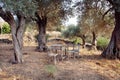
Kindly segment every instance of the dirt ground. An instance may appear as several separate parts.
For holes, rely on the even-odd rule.
[[[37,52],[35,49],[37,48],[34,46],[25,46],[23,49],[23,56],[24,62],[21,64],[12,64],[11,65],[10,60],[13,59],[13,48],[12,44],[8,44],[0,42],[0,80],[120,80],[120,61],[118,60],[111,60],[105,59],[100,56],[101,51],[96,51],[92,50],[88,51],[89,50],[80,48],[80,56],[82,56],[78,59],[76,59],[64,60],[56,63],[58,64],[52,66],[55,67],[55,72],[53,69],[53,74],[52,78],[49,74],[50,73],[46,71],[46,66],[49,66],[48,61],[47,53],[43,52]],[[50,42],[49,41],[49,45],[54,43]]]

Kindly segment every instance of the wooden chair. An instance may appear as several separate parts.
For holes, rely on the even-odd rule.
[[[57,57],[59,55],[53,52],[53,48],[52,47],[48,47],[48,49],[47,53],[48,59],[51,63],[52,60],[54,64],[56,64],[58,60]]]
[[[78,57],[79,57],[80,49],[80,45],[78,44],[68,44],[67,47],[66,52],[69,60],[72,56],[74,59]]]
[[[57,48],[52,47],[48,47],[48,52],[47,53],[49,60],[49,61],[53,61],[54,63],[55,64],[61,60],[63,61],[63,51],[65,51],[61,48],[55,47]]]

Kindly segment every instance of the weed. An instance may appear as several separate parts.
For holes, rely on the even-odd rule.
[[[45,66],[45,70],[48,74],[48,77],[50,77],[54,78],[54,76],[57,71],[57,69],[55,65],[47,65]]]

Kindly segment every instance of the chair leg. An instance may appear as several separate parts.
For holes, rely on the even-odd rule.
[[[60,55],[61,61],[63,61],[63,57],[64,56]]]
[[[71,57],[71,53],[69,53],[68,55],[68,59],[69,61]]]
[[[73,53],[73,57],[75,60],[75,53]]]
[[[54,59],[54,63],[56,66],[57,60],[56,56],[55,55],[54,57],[53,61]]]

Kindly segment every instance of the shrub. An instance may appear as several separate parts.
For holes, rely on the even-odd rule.
[[[73,43],[76,44],[80,44],[81,42],[82,41],[78,38],[77,38],[73,40]]]
[[[45,67],[45,71],[48,73],[49,77],[54,77],[54,76],[57,71],[57,69],[55,65],[46,65]]]
[[[56,30],[57,31],[61,32],[61,27],[57,27]]]
[[[100,37],[99,39],[98,37],[97,44],[97,48],[101,50],[104,50],[107,46],[109,42],[109,40],[108,39],[104,37]]]
[[[8,34],[12,31],[10,29],[10,25],[8,23],[4,23],[2,29],[2,33],[4,34]]]
[[[71,38],[76,36],[80,33],[80,29],[79,26],[69,25],[67,29],[62,32],[62,35],[67,38]]]
[[[69,31],[68,30],[64,30],[63,32],[62,30],[62,35],[66,38],[70,37],[69,36]]]

